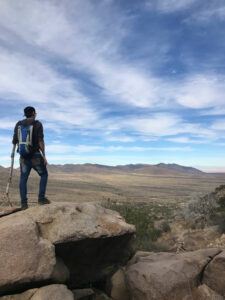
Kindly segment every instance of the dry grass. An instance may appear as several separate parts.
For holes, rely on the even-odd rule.
[[[213,190],[219,185],[225,183],[225,178],[213,176],[200,177],[196,177],[152,176],[144,174],[128,174],[124,173],[104,174],[95,174],[75,173],[71,174],[59,173],[51,173],[49,177],[48,189],[47,193],[50,199],[54,201],[72,201],[76,202],[85,201],[101,201],[109,199],[113,201],[134,203],[138,202],[157,203],[173,203],[180,204],[186,202],[195,195],[203,195]],[[37,197],[39,177],[33,171],[28,185],[29,195],[30,202],[35,202]],[[13,201],[19,201],[18,186],[18,178],[19,172],[15,171],[10,195]],[[3,194],[7,181],[7,173],[5,169],[0,175],[0,190]]]

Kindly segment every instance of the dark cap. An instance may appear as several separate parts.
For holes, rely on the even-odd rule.
[[[35,113],[35,108],[30,106],[29,106],[25,108],[24,109],[24,115],[28,118],[33,116],[33,113]]]

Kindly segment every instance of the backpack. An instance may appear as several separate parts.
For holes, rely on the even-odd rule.
[[[33,125],[22,125],[22,124],[18,126],[18,152],[23,158],[27,158],[31,156],[33,153],[33,144],[32,140],[33,132]]]

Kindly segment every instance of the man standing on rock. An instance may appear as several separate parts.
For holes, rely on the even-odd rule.
[[[45,196],[48,178],[47,161],[45,155],[45,145],[44,140],[43,127],[41,122],[35,119],[37,114],[34,107],[29,106],[24,109],[24,115],[26,118],[22,120],[17,122],[15,126],[12,144],[15,146],[18,145],[17,151],[20,155],[20,181],[19,186],[21,202],[21,209],[23,210],[28,208],[27,195],[27,182],[30,172],[32,168],[38,173],[40,177],[40,181],[38,199],[38,203],[41,205],[45,204],[49,204],[50,202]]]

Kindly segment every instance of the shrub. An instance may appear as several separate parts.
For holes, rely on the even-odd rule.
[[[125,219],[129,223],[135,225],[136,229],[136,238],[134,244],[135,251],[138,250],[148,251],[159,250],[160,247],[157,244],[157,248],[154,243],[160,236],[162,234],[162,230],[158,229],[154,227],[154,221],[157,217],[157,213],[161,212],[168,215],[168,211],[163,205],[160,209],[153,204],[139,203],[118,203],[107,201],[107,203],[103,203],[104,207],[114,210],[120,213]],[[163,227],[165,231],[170,230],[169,225],[166,221]]]
[[[192,197],[192,200],[190,201],[186,210],[184,210],[184,216],[187,221],[191,222],[192,226],[198,228],[200,227],[203,228],[210,223],[214,219],[217,212],[219,206],[215,198],[213,193],[212,193],[202,197]]]
[[[170,226],[168,222],[164,221],[161,225],[161,228],[163,232],[170,232],[171,230]]]

